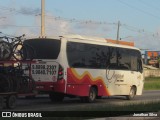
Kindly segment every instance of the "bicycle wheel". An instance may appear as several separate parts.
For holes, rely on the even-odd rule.
[[[27,48],[21,44],[15,44],[13,47],[13,57],[17,60],[25,60],[27,56]]]
[[[35,49],[31,46],[27,44],[23,44],[25,46],[27,53],[27,55],[26,59],[31,60],[32,60],[36,57],[36,53]]]
[[[8,42],[2,41],[0,41],[0,60],[7,60],[11,58],[12,51],[11,46]]]

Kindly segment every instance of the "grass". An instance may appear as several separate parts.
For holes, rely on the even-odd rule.
[[[160,90],[160,77],[147,77],[146,79],[145,77],[144,90]]]
[[[110,104],[104,104],[102,107],[101,105],[99,106],[100,105],[96,106],[88,107],[82,108],[84,107],[80,108],[77,108],[76,111],[113,111],[111,112],[116,111],[116,112],[129,111],[160,111],[160,101],[149,101],[151,102],[147,101],[149,102],[142,102],[138,103],[134,102],[126,102],[125,104],[121,104],[117,105],[118,104],[114,104],[108,105]]]

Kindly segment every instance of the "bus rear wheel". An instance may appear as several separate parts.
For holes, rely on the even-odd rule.
[[[136,88],[132,86],[130,90],[129,95],[126,96],[127,100],[130,100],[134,98],[136,94]]]
[[[84,102],[92,103],[95,102],[97,95],[97,91],[95,87],[91,87],[89,92],[88,96],[85,97],[81,97],[81,101]]]
[[[64,97],[64,94],[61,93],[51,92],[50,91],[49,96],[52,102],[59,102],[63,101]]]

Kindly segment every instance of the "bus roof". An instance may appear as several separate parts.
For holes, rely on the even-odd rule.
[[[130,46],[121,44],[117,44],[110,42],[106,42],[108,41],[104,38],[92,37],[87,36],[75,35],[66,35],[64,36],[59,36],[61,37],[71,39],[78,39],[80,42],[85,43],[85,42],[90,43],[88,42],[93,43],[94,43],[106,45],[118,47],[126,48],[131,49],[135,49],[140,51],[141,50],[133,46]],[[77,41],[73,40],[71,41],[75,41],[75,42]]]
[[[74,35],[70,35],[60,36],[61,37],[75,39],[88,40],[92,41],[105,42],[107,41],[103,38],[95,37],[90,36],[92,37],[88,36],[76,35],[78,34]]]
[[[95,44],[106,45],[110,46],[119,47],[131,49],[135,49],[140,51],[141,50],[133,46],[124,45],[120,44],[115,44],[111,42],[107,42],[106,38],[95,37],[91,36],[87,36],[75,34],[71,34],[73,35],[65,35],[57,37],[57,36],[52,37],[54,36],[50,37],[40,38],[41,37],[27,39],[27,40],[34,39],[54,39],[65,38],[75,42],[79,42],[93,44],[91,43]]]

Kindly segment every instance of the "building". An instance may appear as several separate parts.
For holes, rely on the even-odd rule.
[[[106,39],[106,41],[111,43],[124,45],[130,46],[134,46],[134,42],[130,42],[119,40]]]
[[[159,61],[160,55],[160,51],[145,51],[144,56],[144,63],[147,65],[151,65],[155,67],[159,67]]]

